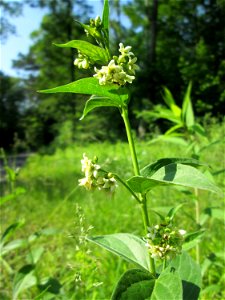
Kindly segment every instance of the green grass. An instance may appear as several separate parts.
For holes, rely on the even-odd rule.
[[[3,276],[1,283],[1,299],[12,299],[13,280],[16,272],[29,261],[28,254],[41,246],[44,250],[36,266],[36,274],[40,281],[44,278],[55,278],[61,285],[60,293],[56,295],[50,293],[38,299],[109,299],[115,282],[130,265],[102,249],[86,242],[79,237],[86,234],[97,235],[119,232],[127,232],[144,235],[141,214],[137,203],[121,185],[113,196],[101,191],[88,192],[77,186],[78,179],[82,177],[81,171],[80,160],[84,152],[90,157],[98,156],[99,162],[104,169],[120,174],[122,178],[129,178],[132,174],[132,166],[127,143],[106,144],[95,144],[86,145],[75,145],[63,150],[57,150],[54,155],[33,155],[19,174],[17,181],[17,186],[22,186],[26,189],[26,193],[9,202],[5,203],[2,208],[2,231],[11,224],[24,218],[25,224],[14,233],[10,239],[25,238],[45,228],[54,228],[58,230],[50,235],[40,235],[34,242],[27,246],[9,253],[5,258],[13,271],[10,275],[3,264],[1,267]],[[214,194],[203,191],[200,194],[200,201],[201,211],[210,206],[218,207],[204,225],[207,231],[200,247],[201,255],[201,264],[206,266],[206,257],[210,257],[209,263],[214,260],[205,273],[203,282],[204,288],[209,287],[202,295],[202,299],[220,299],[225,296],[221,290],[223,278],[223,261],[221,257],[224,249],[223,241],[223,200]],[[191,197],[173,188],[163,188],[153,190],[149,196],[149,209],[156,209],[165,212],[172,206],[182,202],[186,203],[177,215],[176,222],[179,227],[188,231],[196,231],[196,225],[193,221],[194,213],[194,202]],[[149,145],[145,142],[137,142],[137,149],[140,165],[143,166],[160,158],[167,157],[181,157],[183,150],[180,146],[160,143]],[[211,165],[213,171],[222,170],[223,152],[223,144],[216,144],[208,152],[204,152],[201,160]],[[18,299],[34,299],[40,292],[37,287],[33,287],[21,293]],[[220,173],[213,178],[222,189],[224,185],[224,173]],[[150,213],[151,223],[159,222],[156,214]],[[57,290],[57,285],[53,284],[51,288]],[[194,249],[189,252],[195,257]],[[219,138],[221,131],[216,133]]]

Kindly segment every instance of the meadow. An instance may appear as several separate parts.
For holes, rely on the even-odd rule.
[[[108,194],[103,191],[97,191],[88,192],[78,185],[78,179],[82,177],[80,161],[84,152],[90,157],[98,156],[98,161],[104,169],[117,173],[123,178],[127,178],[132,175],[132,166],[128,146],[125,142],[118,142],[113,144],[106,142],[90,144],[75,144],[65,149],[57,149],[52,155],[33,154],[19,173],[16,179],[14,189],[22,188],[22,192],[18,192],[8,201],[2,204],[1,211],[1,233],[3,237],[1,261],[1,287],[0,298],[5,300],[16,299],[109,299],[115,282],[132,265],[85,240],[83,236],[108,234],[116,232],[128,232],[143,236],[139,207],[124,187],[120,185],[114,194]],[[200,241],[200,260],[203,278],[203,286],[200,299],[225,299],[224,287],[224,200],[216,194],[201,190],[199,194],[201,217],[201,228],[206,230]],[[173,205],[184,202],[182,209],[178,212],[175,221],[178,226],[190,232],[199,229],[194,220],[195,216],[194,200],[190,192],[181,188],[160,187],[157,191],[153,189],[149,195],[151,199],[151,209],[150,214],[151,222],[160,222],[157,213],[166,214]],[[207,128],[209,140],[221,140],[202,153],[201,160],[210,166],[211,177],[223,191],[224,187],[224,146],[222,142],[224,133],[223,126],[219,124],[214,124]],[[160,158],[167,157],[180,157],[184,147],[171,143],[160,142],[152,144],[136,140],[139,163],[143,166]],[[6,183],[2,192],[9,193],[9,187]],[[195,252],[194,248],[188,251],[195,259]],[[7,234],[2,234],[7,230]]]

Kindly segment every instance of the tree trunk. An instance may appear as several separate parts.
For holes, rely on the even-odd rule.
[[[156,47],[157,29],[157,24],[158,6],[158,0],[153,0],[153,4],[152,11],[150,19],[150,34],[151,32],[150,44],[149,55],[150,63],[154,63],[156,59]]]
[[[155,67],[156,57],[156,53],[157,31],[157,27],[158,5],[158,0],[152,0],[152,4],[150,6],[150,0],[146,0],[146,15],[148,19],[148,23],[147,34],[146,34],[148,42],[147,43],[147,56],[148,76],[150,78],[148,92],[147,91],[147,96],[153,103],[155,99],[156,89],[156,87],[155,89],[156,83],[154,79],[155,78],[156,79]]]

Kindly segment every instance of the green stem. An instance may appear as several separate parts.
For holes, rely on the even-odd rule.
[[[163,264],[163,270],[167,269],[166,268],[167,263],[167,259],[165,258],[164,257]]]
[[[131,131],[131,128],[128,115],[128,111],[127,107],[123,107],[122,109],[122,113],[121,114],[124,121],[127,136],[130,149],[131,156],[134,170],[134,174],[137,176],[140,175],[139,166],[138,164],[136,152],[134,142]]]
[[[137,201],[138,203],[142,203],[138,197],[133,191],[134,190],[131,190],[129,186],[117,175],[113,173],[111,174],[127,189]]]
[[[196,223],[199,228],[200,225],[200,205],[198,197],[198,189],[195,189],[195,211]],[[200,261],[200,248],[198,243],[196,246],[196,261],[199,265]]]
[[[141,206],[143,221],[145,229],[146,234],[148,234],[148,227],[150,227],[149,216],[148,218],[147,203],[147,199],[145,194],[141,195],[142,200],[141,202]],[[155,264],[154,260],[150,255],[150,272],[154,275],[152,276],[156,276]]]
[[[134,173],[136,176],[140,176],[140,172],[136,153],[134,141],[132,135],[130,123],[128,115],[128,110],[127,105],[126,107],[122,107],[121,115],[124,121],[127,136],[131,155],[133,165]],[[146,194],[142,194],[139,198],[139,202],[141,205],[143,220],[144,225],[146,234],[148,233],[148,228],[150,225],[147,209],[147,203]],[[154,275],[152,276],[156,276],[155,264],[154,260],[151,256],[150,259],[150,272]]]

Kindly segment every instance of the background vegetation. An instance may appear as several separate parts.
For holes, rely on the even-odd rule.
[[[133,200],[121,186],[115,196],[97,192],[88,193],[76,185],[81,175],[80,160],[84,151],[89,157],[97,155],[104,168],[128,177],[132,174],[128,148],[125,142],[125,135],[119,115],[115,109],[99,109],[82,121],[78,121],[86,98],[78,95],[39,94],[34,91],[71,82],[84,75],[72,65],[77,52],[54,47],[53,42],[64,42],[80,37],[87,39],[74,19],[88,23],[92,8],[83,0],[28,0],[17,3],[3,0],[0,5],[3,11],[1,36],[4,40],[15,31],[9,18],[21,13],[25,5],[47,9],[48,13],[44,16],[39,28],[30,35],[33,42],[27,54],[21,54],[14,60],[14,67],[23,70],[23,78],[13,78],[1,72],[0,129],[1,145],[7,153],[34,152],[20,172],[1,155],[1,164],[5,172],[1,184],[1,274],[0,299],[109,299],[115,280],[130,266],[103,250],[86,243],[82,236],[89,234],[96,235],[117,232],[129,232],[141,235],[140,229],[142,221],[139,217],[140,213],[134,204],[130,205]],[[224,135],[225,65],[224,33],[225,19],[225,5],[223,0],[171,1],[143,0],[123,1],[111,0],[111,38],[115,52],[119,42],[132,46],[140,68],[132,88],[131,111],[131,120],[136,138],[141,166],[164,157],[192,156],[186,153],[186,146],[162,142],[150,144],[151,139],[166,131],[172,124],[168,121],[160,119],[153,122],[146,112],[152,112],[156,105],[163,103],[162,91],[164,86],[170,89],[180,107],[189,81],[193,84],[192,101],[197,121],[204,126],[209,143],[216,141],[207,151],[203,151],[200,159],[213,167],[208,175],[224,190],[224,147],[222,143]],[[162,188],[151,193],[153,207],[156,212],[165,213],[176,203],[185,203],[176,220],[179,227],[189,231],[199,230],[199,226],[207,230],[200,244],[200,257],[203,279],[202,299],[224,299],[225,295],[223,290],[224,282],[224,201],[216,195],[202,191],[199,195],[201,215],[200,224],[194,223],[194,200],[189,191]],[[157,214],[151,214],[152,221],[158,222]],[[189,251],[195,258],[195,250]]]
[[[221,120],[224,113],[225,87],[225,51],[224,47],[225,5],[223,0],[173,1],[144,0],[126,1],[115,0],[110,2],[111,14],[111,38],[113,46],[112,53],[116,52],[119,41],[132,46],[137,57],[140,68],[133,86],[132,112],[134,117],[136,112],[144,109],[151,110],[154,105],[162,102],[162,86],[168,86],[180,106],[185,89],[191,79],[193,84],[192,100],[196,114],[201,117],[205,115],[214,116]],[[18,148],[36,150],[55,143],[66,127],[71,127],[73,133],[70,137],[70,141],[85,140],[103,140],[107,139],[113,141],[124,138],[119,119],[112,110],[107,109],[103,111],[109,121],[102,117],[102,110],[98,110],[85,125],[80,125],[78,119],[81,114],[84,97],[69,94],[45,95],[38,94],[34,91],[68,83],[82,77],[82,72],[74,68],[73,61],[77,54],[73,50],[58,48],[52,45],[53,42],[60,43],[79,38],[86,39],[80,25],[75,20],[87,22],[94,9],[84,1],[76,0],[61,1],[57,0],[26,0],[18,3],[2,0],[1,5],[3,11],[1,23],[3,24],[2,38],[6,39],[8,34],[14,29],[10,24],[10,18],[21,13],[24,6],[29,5],[34,8],[45,8],[48,12],[43,18],[39,28],[31,34],[32,44],[27,54],[20,53],[14,61],[14,67],[22,71],[23,78],[10,78],[5,74],[0,73],[2,78],[1,91],[1,137],[1,146],[9,150],[16,141]],[[152,131],[148,124],[140,117],[137,122],[133,120],[133,127],[140,133]],[[166,125],[159,120],[159,128],[164,131]]]

